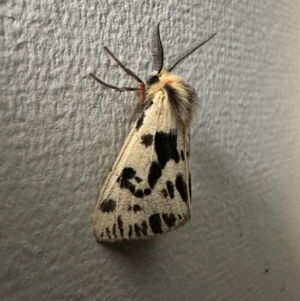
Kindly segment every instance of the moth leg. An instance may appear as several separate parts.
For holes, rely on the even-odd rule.
[[[116,90],[120,92],[129,91],[140,91],[140,93],[139,98],[141,103],[144,101],[145,97],[145,85],[143,81],[132,71],[128,68],[123,65],[109,49],[105,45],[104,49],[113,59],[125,72],[128,75],[135,79],[139,84],[139,88],[125,87],[117,87],[106,83],[101,80],[91,73],[89,75],[91,76],[97,81],[101,84],[109,88]]]
[[[119,87],[108,84],[104,82],[94,75],[95,74],[89,73],[90,76],[102,85],[109,88],[116,90],[119,92],[132,91],[139,91],[143,90],[141,88],[125,87]]]
[[[132,71],[123,65],[116,57],[108,48],[108,47],[105,46],[104,49],[113,59],[125,72],[128,75],[135,79],[137,82],[142,83],[144,84],[142,80]]]

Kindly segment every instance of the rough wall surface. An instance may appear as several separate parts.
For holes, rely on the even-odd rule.
[[[178,1],[97,1],[12,0],[1,2],[1,115],[0,143],[1,157],[0,182],[1,251],[0,288],[1,300],[196,300],[244,300],[251,301],[300,300],[300,99],[299,32],[300,8],[299,1],[189,1],[188,5]],[[127,93],[122,95],[102,87],[85,75],[92,71],[106,81],[121,86],[134,84],[101,50],[106,44],[143,79],[150,73],[148,41],[149,32],[159,21],[167,60],[188,45],[218,31],[218,35],[175,70],[196,89],[202,103],[192,128],[192,165],[193,203],[192,220],[182,229],[151,241],[110,245],[97,244],[92,233],[91,218],[101,185],[105,179],[132,124],[137,96]]]

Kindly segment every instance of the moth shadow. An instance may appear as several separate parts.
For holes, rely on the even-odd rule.
[[[118,256],[121,261],[130,269],[131,266],[136,270],[138,266],[142,273],[150,267],[152,262],[154,263],[156,259],[155,258],[156,250],[158,246],[158,241],[154,238],[145,240],[127,241],[123,241],[111,243],[99,243],[107,252],[111,253],[110,255],[114,256]]]
[[[98,244],[115,253],[117,253],[121,254],[125,256],[129,256],[133,255],[137,252],[140,254],[145,253],[143,254],[149,253],[149,250],[154,249],[156,244],[155,239],[151,238],[153,239],[125,241],[127,240],[116,242],[111,243],[109,242],[104,242],[98,243]]]

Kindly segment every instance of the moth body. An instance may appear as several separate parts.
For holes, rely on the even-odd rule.
[[[162,69],[163,61],[163,53],[158,26],[152,41],[155,72],[147,81],[146,89],[136,88],[119,88],[107,84],[92,75],[97,81],[106,86],[117,90],[121,92],[139,90],[143,96],[143,111],[133,126],[102,188],[99,199],[94,212],[94,233],[97,241],[111,242],[123,240],[132,240],[145,239],[166,233],[183,225],[190,219],[191,189],[191,184],[189,168],[189,140],[190,126],[197,101],[196,93],[193,88],[178,76],[170,72],[179,63],[177,62],[168,70]],[[143,87],[143,82],[131,71],[116,59],[108,49],[109,53],[118,64]],[[180,61],[207,41],[207,40],[181,58]]]

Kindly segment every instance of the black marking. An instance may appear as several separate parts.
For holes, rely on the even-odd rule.
[[[142,232],[146,237],[147,233],[147,222],[144,220],[142,223]]]
[[[191,175],[189,172],[189,190],[190,200],[192,200],[192,195],[191,182]]]
[[[150,195],[152,191],[151,190],[150,188],[146,188],[145,190],[144,188],[144,194],[145,196]]]
[[[122,189],[125,188],[129,190],[133,195],[135,191],[135,185],[128,181],[135,177],[136,172],[133,168],[129,167],[125,167],[122,172],[122,173],[117,179],[117,181]]]
[[[119,217],[118,215],[118,228],[120,232],[121,237],[123,237],[124,230],[123,227],[123,222],[120,215]]]
[[[151,134],[146,134],[147,135],[143,135],[141,138],[142,142],[141,143],[145,145],[147,147],[151,146],[153,142],[153,135]]]
[[[181,149],[181,153],[180,151],[182,161],[185,161],[185,158],[184,153]]]
[[[143,210],[141,206],[137,204],[136,203],[133,207],[133,211],[135,212],[142,211]]]
[[[163,232],[162,229],[161,218],[159,214],[160,213],[154,213],[156,214],[152,214],[149,218],[149,222],[151,229],[154,234],[158,234]]]
[[[180,100],[180,95],[174,87],[169,84],[166,84],[164,87],[168,95],[168,99],[172,100],[172,103],[175,104],[179,102],[180,102],[181,98]]]
[[[182,174],[178,174],[176,178],[176,183],[175,181],[176,188],[180,194],[182,199],[186,204],[188,200],[187,186],[185,182]]]
[[[152,75],[154,76],[150,76],[147,81],[147,85],[149,86],[153,85],[153,84],[158,82],[159,80],[159,79],[158,75]]]
[[[132,227],[130,224],[129,227],[128,237],[131,237],[132,235]]]
[[[186,94],[186,98],[187,98],[189,103],[192,104],[193,104],[198,101],[198,99],[195,90],[189,85],[182,81],[183,82],[181,82],[184,87],[184,90]],[[188,113],[192,114],[192,107],[194,106],[190,105],[192,106],[188,106]]]
[[[153,189],[157,181],[161,176],[162,174],[162,170],[159,164],[159,163],[154,161],[151,165],[149,171],[148,178],[148,182],[151,189]]]
[[[186,127],[188,125],[192,117],[192,113],[193,105],[197,101],[197,97],[195,91],[192,87],[181,81],[180,83],[184,88],[184,94],[182,93],[177,89],[173,86],[167,83],[164,87],[168,96],[169,101],[173,108],[171,108],[175,111],[178,118]],[[188,102],[188,105],[186,105],[186,102]]]
[[[174,198],[174,185],[171,181],[167,181],[166,184],[169,196],[171,197],[169,198]]]
[[[145,113],[143,112],[139,118],[136,123],[136,127],[137,131],[143,124],[143,121],[145,117]]]
[[[116,202],[114,200],[110,199],[105,199],[100,205],[99,209],[104,213],[107,213],[114,212],[114,211],[116,207]]]
[[[157,132],[155,135],[155,149],[157,156],[161,169],[163,169],[168,161],[172,159],[177,163],[179,162],[179,154],[177,148],[177,134],[174,132],[167,133],[163,132]]]
[[[140,226],[136,223],[134,224],[135,230],[136,235],[139,237],[141,236],[141,232],[145,237],[147,234],[147,225],[146,221],[143,221],[141,226]]]
[[[142,114],[140,116],[136,123],[136,130],[140,130],[139,129],[143,124],[145,116],[145,114],[146,110],[147,110],[153,105],[153,101],[152,100],[148,103],[147,103]]]
[[[186,105],[186,99],[182,99],[182,96],[180,92],[170,84],[166,84],[164,87],[168,96],[169,101],[172,107],[172,110],[176,113],[177,117],[183,124],[188,123],[191,118],[192,113],[191,110],[191,103],[193,102],[189,102],[189,105]]]
[[[142,179],[137,176],[134,177],[134,178],[138,184],[139,183],[142,182]]]
[[[153,100],[152,100],[147,104],[146,105],[144,111],[148,110],[153,104]]]
[[[176,221],[176,218],[174,214],[172,213],[169,214],[165,213],[163,214],[162,215],[163,219],[166,224],[169,228],[171,228],[175,225]]]
[[[138,198],[143,198],[144,196],[143,190],[139,189],[135,191],[134,196]]]
[[[136,204],[132,206],[130,205],[129,205],[127,210],[130,211],[139,212],[137,211],[142,211],[143,209],[140,205]]]
[[[121,176],[118,179],[121,177],[125,180],[129,179],[128,180],[133,178],[135,176],[136,172],[133,168],[129,167],[125,167],[122,172]]]
[[[107,235],[109,239],[111,239],[110,230],[107,226],[106,231],[106,235]]]
[[[134,225],[136,236],[140,237],[141,236],[140,231],[140,226],[139,228],[138,224],[135,223]]]
[[[189,153],[190,152],[186,151],[186,157],[189,158]]]
[[[164,187],[164,190],[163,188],[161,192],[163,196],[165,198],[169,197],[168,196],[168,192]]]
[[[113,230],[112,231],[115,239],[117,237],[116,230],[116,223],[114,223],[113,226]]]
[[[181,221],[182,217],[181,214],[178,214],[178,217]]]
[[[102,232],[101,235],[102,238],[104,236],[104,232]]]

